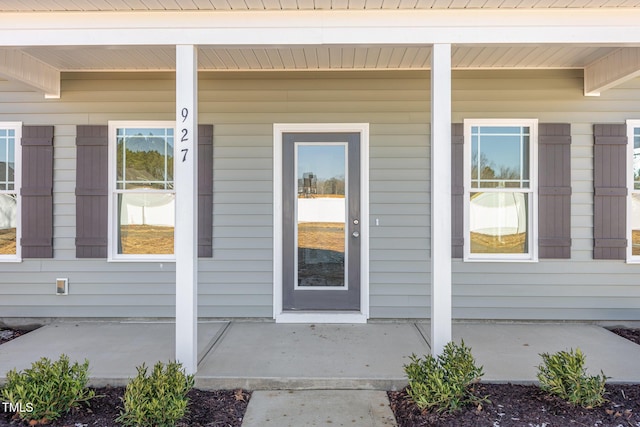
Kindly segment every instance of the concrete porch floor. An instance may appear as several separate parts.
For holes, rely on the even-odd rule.
[[[412,353],[422,355],[428,352],[429,324],[421,322],[372,322],[360,325],[278,324],[267,322],[235,322],[204,322],[199,324],[199,367],[196,386],[204,389],[243,388],[253,390],[336,389],[387,390],[400,388],[406,385],[403,368]],[[455,323],[453,329],[453,339],[458,342],[461,338],[470,346],[478,364],[484,367],[484,382],[535,382],[536,368],[541,360],[538,354],[580,347],[586,355],[589,372],[595,374],[601,370],[615,382],[640,383],[640,347],[598,326],[581,324],[553,324],[541,323],[523,324]],[[90,360],[91,385],[125,385],[136,373],[136,367],[144,362],[151,366],[158,361],[166,362],[174,358],[174,324],[157,322],[104,322],[85,321],[53,323],[0,346],[0,383],[5,381],[6,372],[16,367],[20,371],[42,356],[56,359],[64,352],[73,360]]]

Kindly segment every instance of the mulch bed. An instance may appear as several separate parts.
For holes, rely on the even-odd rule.
[[[481,383],[476,385],[474,394],[479,397],[488,396],[489,401],[477,407],[469,407],[453,415],[440,415],[435,413],[421,412],[409,398],[405,390],[387,393],[399,427],[565,427],[569,426],[584,427],[640,427],[640,384],[606,385],[606,397],[607,401],[602,407],[589,409],[573,406],[556,397],[550,396],[534,385],[494,384],[485,384]],[[640,329],[617,328],[610,331],[640,345]]]
[[[177,424],[177,427],[240,427],[251,395],[250,393],[242,390],[207,391],[194,389],[189,392],[189,406],[188,413],[183,420]],[[47,426],[54,427],[108,427],[121,426],[114,421],[119,415],[122,408],[121,398],[125,392],[123,387],[95,388],[97,397]],[[25,422],[13,418],[13,414],[3,412],[0,406],[0,427],[9,427],[28,426]]]
[[[612,332],[637,344],[640,345],[640,329],[617,328],[615,329],[611,329],[611,333]]]
[[[640,426],[640,385],[606,385],[608,403],[599,408],[587,409],[572,406],[557,398],[549,396],[534,385],[494,384],[481,384],[476,385],[475,395],[480,396],[487,396],[490,401],[478,407],[469,407],[454,415],[440,415],[433,413],[422,413],[408,397],[405,390],[388,393],[393,411],[400,427],[559,427],[577,426],[606,427]]]
[[[27,333],[28,331],[21,330],[7,329],[0,329],[0,344],[2,344],[23,335]]]

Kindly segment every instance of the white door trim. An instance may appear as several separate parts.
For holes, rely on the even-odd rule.
[[[280,323],[365,323],[369,317],[369,123],[324,123],[312,124],[297,123],[293,124],[273,124],[273,249],[273,318]],[[282,303],[283,292],[282,287],[283,278],[282,263],[282,253],[283,249],[282,234],[283,203],[282,198],[282,135],[289,132],[325,133],[340,132],[356,132],[360,134],[360,158],[361,190],[360,194],[361,242],[361,309],[359,313],[343,312],[309,311],[301,312],[283,312]]]

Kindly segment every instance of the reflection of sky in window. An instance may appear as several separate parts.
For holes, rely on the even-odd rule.
[[[298,145],[298,178],[303,178],[303,174],[309,172],[314,173],[319,179],[344,178],[345,172],[345,145]]]
[[[126,148],[132,151],[157,151],[163,154],[165,153],[165,141],[170,155],[173,153],[173,136],[174,132],[173,128],[117,128],[118,143],[123,136],[125,139]]]
[[[135,136],[139,135],[148,136],[162,136],[166,135],[173,136],[173,128],[117,128],[117,136]]]
[[[12,137],[8,138],[6,137],[0,136],[0,161],[5,163],[8,159],[10,163],[14,163],[13,162],[15,155],[15,143]],[[8,148],[7,146],[8,143]]]
[[[480,144],[480,154],[485,157],[488,164],[480,164],[481,168],[485,166],[489,166],[493,168],[497,176],[500,172],[500,168],[508,168],[522,176],[521,165],[522,132],[523,128],[519,127],[492,127],[472,127],[472,151],[473,155],[478,155],[478,141]],[[528,129],[524,128],[525,134],[528,134]],[[472,177],[472,179],[477,179],[477,177]],[[526,175],[522,178],[526,179]]]

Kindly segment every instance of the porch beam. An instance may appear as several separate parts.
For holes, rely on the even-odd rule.
[[[17,49],[0,49],[0,76],[10,80],[18,81],[25,84],[38,91],[43,92],[46,98],[60,98],[60,71],[57,69]]]
[[[197,244],[198,240],[197,225],[198,202],[197,191],[198,174],[197,147],[198,94],[197,55],[197,45],[177,45],[176,50],[176,123],[175,148],[175,191],[176,195],[175,230],[176,282],[176,360],[182,363],[187,373],[194,374],[197,370],[197,354],[198,258]]]
[[[584,90],[585,96],[599,96],[601,92],[619,85],[640,75],[640,48],[620,48],[587,66],[584,70]]]
[[[452,340],[452,318],[451,295],[452,291],[451,254],[451,44],[435,44],[432,49],[431,64],[431,266],[431,351],[434,356],[441,354],[446,344]]]
[[[0,39],[3,46],[76,46],[80,43],[85,46],[139,45],[166,46],[182,44],[230,46],[317,45],[357,45],[369,44],[392,45],[459,44],[534,44],[538,43],[639,45],[640,41],[640,9],[527,9],[405,10],[225,11],[169,11],[150,14],[143,12],[71,12],[57,15],[55,20],[50,13],[0,13],[3,24],[0,30]]]

